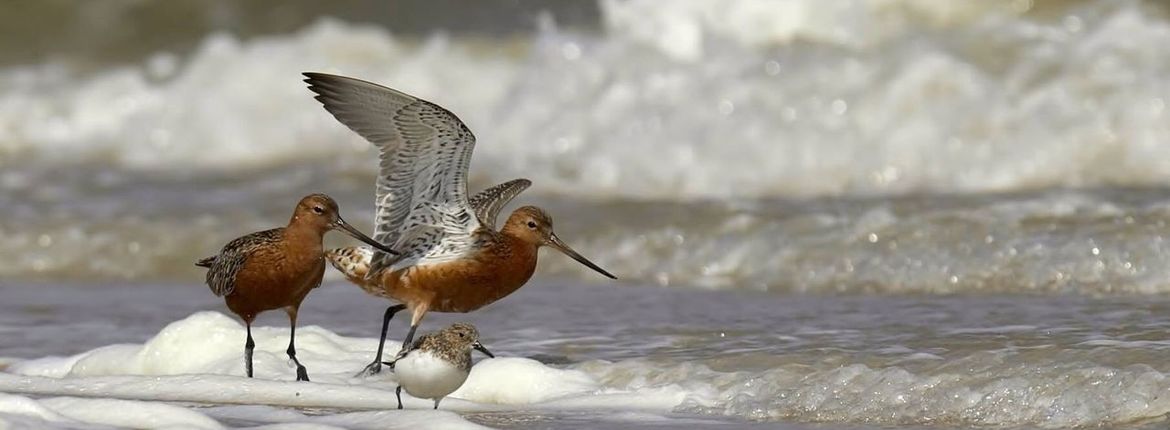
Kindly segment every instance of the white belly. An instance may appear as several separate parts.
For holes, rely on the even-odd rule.
[[[417,398],[436,399],[442,398],[458,389],[468,377],[469,373],[443,360],[428,352],[415,350],[395,363],[395,372],[398,382],[407,393]]]

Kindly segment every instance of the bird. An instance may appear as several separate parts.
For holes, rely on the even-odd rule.
[[[434,403],[433,409],[437,409],[442,399],[459,388],[466,380],[472,367],[471,354],[473,348],[492,358],[496,357],[480,343],[478,331],[473,325],[466,323],[455,323],[439,331],[420,336],[404,354],[387,364],[394,369],[398,385],[395,390],[399,409],[403,409],[401,394],[402,390],[417,398],[433,399]]]
[[[235,239],[226,244],[218,254],[198,260],[195,265],[207,268],[206,283],[215,295],[224,298],[228,308],[245,322],[247,335],[244,353],[245,368],[248,378],[253,377],[252,355],[255,344],[250,329],[252,323],[258,314],[264,311],[283,308],[288,315],[291,329],[287,355],[297,366],[297,381],[309,381],[306,368],[297,360],[295,346],[296,319],[300,305],[310,291],[321,284],[325,268],[325,261],[322,241],[325,233],[337,228],[391,256],[398,253],[367,236],[348,224],[339,214],[338,205],[330,196],[323,194],[310,194],[299,201],[286,227],[255,232]]]
[[[524,179],[515,179],[486,189],[471,197],[470,204],[474,209],[479,219],[485,220],[485,224],[493,226],[500,210],[517,195],[531,185],[531,181]],[[327,260],[353,283],[357,285],[365,285],[365,276],[373,254],[373,248],[366,246],[355,246],[327,250],[325,254]],[[389,306],[384,314],[377,351],[374,361],[358,375],[379,373],[384,347],[390,320],[399,311],[406,309],[404,304]],[[367,290],[371,294],[389,298],[376,290]]]
[[[379,150],[380,169],[376,182],[375,239],[402,253],[395,255],[375,250],[348,249],[330,253],[330,262],[367,293],[396,301],[383,314],[383,337],[392,315],[407,308],[411,311],[411,327],[402,345],[410,345],[417,328],[427,312],[472,312],[498,300],[521,288],[535,272],[538,249],[548,245],[612,280],[617,278],[576,252],[554,233],[552,217],[541,208],[526,205],[513,211],[499,231],[495,226],[495,215],[508,201],[531,183],[525,179],[511,181],[476,203],[481,207],[479,211],[468,196],[467,173],[476,137],[455,114],[431,102],[377,84],[349,77],[306,71],[306,83],[324,109]],[[374,359],[360,374],[371,375],[381,371],[381,346]]]

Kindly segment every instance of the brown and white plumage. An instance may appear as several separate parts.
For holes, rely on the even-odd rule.
[[[371,250],[368,264],[363,261],[367,253],[359,250],[332,253],[329,260],[346,274],[348,279],[370,293],[402,303],[388,307],[383,317],[382,336],[375,359],[363,372],[378,373],[388,323],[395,313],[408,307],[412,312],[411,328],[404,343],[408,345],[426,312],[470,312],[497,301],[524,285],[535,271],[538,248],[548,245],[608,277],[614,277],[571,249],[553,233],[551,217],[539,208],[528,206],[514,210],[502,228],[496,231],[495,216],[505,203],[530,184],[526,179],[493,188],[473,205],[467,191],[467,172],[475,138],[467,127],[452,113],[432,103],[377,84],[347,77],[305,72],[310,91],[337,120],[370,141],[380,152],[380,170],[376,188],[376,238],[402,253],[396,258]]]
[[[511,200],[531,185],[531,181],[524,179],[515,179],[483,190],[471,197],[469,202],[481,224],[486,227],[492,229],[496,229],[496,220],[499,213]]]
[[[450,261],[465,256],[475,248],[473,234],[481,225],[468,199],[466,176],[476,137],[454,114],[435,104],[379,85],[347,77],[305,72],[309,89],[318,94],[315,98],[339,121],[376,146],[380,152],[380,170],[376,184],[376,213],[374,238],[401,253],[398,257],[375,251],[372,268],[375,272],[385,268],[395,270],[414,265]]]
[[[253,377],[252,352],[254,345],[250,329],[251,324],[260,312],[282,308],[289,316],[291,335],[287,354],[297,367],[297,380],[308,381],[307,371],[296,358],[295,345],[296,320],[300,305],[309,292],[320,285],[325,268],[322,240],[325,233],[334,229],[340,229],[361,240],[389,252],[393,251],[356,230],[341,218],[335,201],[325,194],[312,194],[300,199],[287,226],[253,233],[232,240],[216,255],[199,260],[195,265],[208,268],[205,280],[215,296],[224,297],[227,307],[244,321],[247,333],[244,356],[246,375]]]
[[[469,201],[478,218],[483,226],[494,229],[499,212],[512,200],[519,194],[531,185],[531,181],[524,179],[515,179],[488,188],[475,194]],[[326,258],[331,264],[335,268],[352,280],[363,280],[359,285],[367,284],[363,281],[367,276],[373,261],[374,251],[370,246],[352,246],[326,251]],[[374,295],[385,296],[378,288],[371,288],[365,290]]]
[[[206,274],[206,283],[214,294],[219,297],[230,295],[235,289],[237,275],[250,255],[260,249],[279,243],[283,238],[284,228],[277,228],[253,233],[234,239],[224,246],[219,254],[200,260],[196,265],[209,268]]]
[[[491,358],[495,356],[479,342],[479,334],[475,327],[466,323],[456,323],[439,331],[423,335],[412,344],[411,348],[390,364],[395,368],[398,385],[395,392],[398,399],[398,408],[402,410],[401,392],[404,389],[414,397],[433,399],[435,410],[443,398],[456,390],[466,381],[472,366],[471,350],[478,350]]]

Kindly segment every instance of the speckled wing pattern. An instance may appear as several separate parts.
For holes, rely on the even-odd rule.
[[[516,179],[486,189],[472,196],[469,202],[482,224],[494,229],[495,220],[500,210],[525,189],[531,185],[531,181],[524,179]],[[326,251],[325,255],[333,267],[347,276],[360,279],[364,278],[370,266],[374,251],[372,247],[366,246],[353,246],[333,249]]]
[[[231,294],[235,288],[236,276],[251,254],[256,250],[262,247],[269,246],[282,240],[285,228],[278,228],[254,233],[237,238],[225,245],[218,255],[200,260],[200,263],[211,263],[206,276],[206,281],[212,292],[217,296],[226,296]]]
[[[516,179],[488,188],[474,195],[469,202],[481,224],[495,230],[497,217],[502,208],[506,205],[515,197],[531,185],[531,181],[526,179]]]
[[[310,90],[318,94],[315,98],[339,121],[372,143],[380,152],[380,171],[376,186],[376,223],[374,239],[400,252],[398,257],[375,251],[370,273],[386,267],[399,268],[459,259],[474,248],[473,232],[481,226],[468,201],[466,178],[470,158],[475,142],[473,134],[455,115],[439,106],[392,89],[357,79],[317,73],[305,73]]]
[[[409,345],[403,345],[394,359],[386,363],[390,369],[396,369],[396,363],[417,350],[421,348],[424,343],[431,342],[431,338],[437,338],[437,333],[424,333],[417,338]]]

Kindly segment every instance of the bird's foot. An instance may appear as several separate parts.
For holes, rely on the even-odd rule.
[[[307,374],[307,369],[303,366],[297,365],[297,381],[302,381],[309,382],[310,380]]]
[[[356,374],[355,373],[355,377],[367,377],[375,375],[381,372],[382,368],[382,362],[376,360],[368,365],[361,371]]]

